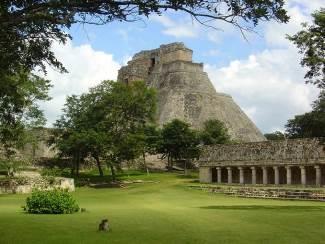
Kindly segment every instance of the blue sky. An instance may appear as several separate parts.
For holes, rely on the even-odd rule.
[[[139,22],[128,23],[114,22],[104,26],[74,25],[70,31],[73,39],[64,46],[57,43],[53,44],[53,49],[59,59],[69,70],[69,74],[60,74],[49,67],[47,78],[51,80],[54,86],[51,91],[52,101],[41,105],[48,119],[48,127],[59,117],[66,95],[81,94],[104,79],[116,79],[118,69],[123,65],[138,51],[156,48],[160,45],[172,42],[183,42],[193,50],[193,61],[205,63],[205,69],[217,91],[230,94],[263,133],[279,130],[283,130],[286,121],[296,115],[310,110],[310,104],[317,96],[318,90],[309,85],[305,85],[303,78],[305,70],[299,65],[300,56],[296,48],[284,38],[286,33],[292,34],[300,30],[300,23],[310,21],[310,13],[324,5],[324,0],[288,0],[286,7],[291,17],[289,24],[283,25],[273,22],[265,22],[260,24],[257,29],[258,34],[247,33],[248,42],[244,40],[239,31],[232,26],[219,22],[214,23],[215,27],[222,29],[221,31],[205,27],[191,20],[189,16],[181,13],[169,12],[160,16],[154,15],[149,18]]]

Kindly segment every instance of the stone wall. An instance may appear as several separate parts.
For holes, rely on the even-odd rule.
[[[38,129],[33,131],[35,137],[36,143],[26,143],[23,147],[16,150],[15,158],[19,160],[27,161],[32,162],[32,161],[44,158],[52,158],[56,156],[58,152],[55,148],[54,146],[49,146],[48,141],[50,137],[51,133],[51,129],[45,128],[41,129]],[[0,159],[5,157],[4,156],[4,152],[0,145]]]
[[[289,185],[316,186],[320,187],[325,185],[325,150],[324,139],[296,139],[277,141],[222,145],[204,147],[199,161],[200,169],[200,182],[212,182],[232,184],[250,184],[254,185],[258,184],[269,185]]]
[[[0,194],[27,194],[31,193],[34,189],[43,190],[50,190],[55,189],[57,188],[66,190],[70,192],[76,191],[75,190],[74,178],[57,177],[53,178],[53,182],[49,182],[49,180],[43,177],[39,176],[36,177],[27,177],[23,178],[24,183],[20,184],[15,183],[17,182],[13,178],[9,184],[3,184],[3,182],[0,182]]]
[[[200,160],[200,165],[203,166],[214,165],[219,166],[228,165],[249,165],[274,164],[275,162],[278,164],[308,164],[325,164],[325,146],[321,139],[309,139],[292,139],[277,141],[271,141],[251,143],[247,143],[223,145],[211,146],[204,147]]]

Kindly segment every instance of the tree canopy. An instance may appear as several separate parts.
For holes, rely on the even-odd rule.
[[[293,138],[316,137],[325,137],[325,93],[323,90],[319,96],[317,100],[313,103],[313,107],[312,111],[301,115],[297,115],[292,119],[287,121],[286,128],[286,132],[289,138]]]
[[[284,134],[280,131],[274,131],[276,132],[268,133],[264,134],[264,136],[265,136],[267,140],[281,140],[285,139],[285,134]]]
[[[229,142],[230,142],[230,137],[228,133],[228,131],[223,122],[220,121],[215,119],[211,119],[204,122],[203,130],[201,131],[200,136],[201,140],[204,145],[208,145],[223,144]]]
[[[291,41],[298,47],[299,51],[303,56],[301,63],[302,66],[307,68],[307,72],[305,75],[305,79],[306,83],[310,83],[315,85],[320,88],[325,89],[325,9],[321,8],[319,11],[315,11],[312,15],[313,19],[313,24],[309,26],[306,22],[302,24],[303,29],[294,35],[286,37]]]
[[[56,122],[57,133],[55,142],[62,155],[70,157],[74,160],[75,170],[78,170],[80,162],[87,156],[93,157],[96,161],[100,173],[102,176],[101,164],[101,160],[105,161],[107,165],[111,170],[114,179],[115,176],[115,169],[120,167],[121,162],[125,160],[131,160],[142,155],[145,136],[145,129],[147,124],[153,121],[154,117],[156,100],[155,91],[148,87],[142,82],[133,82],[129,86],[123,83],[110,81],[105,81],[79,97],[75,96],[68,97],[64,108],[62,117]]]
[[[170,122],[164,125],[161,132],[161,139],[159,147],[159,153],[162,153],[163,157],[168,159],[168,170],[172,170],[174,161],[183,159],[186,160],[193,159],[199,155],[199,150],[198,146],[199,144],[199,140],[198,133],[194,130],[191,129],[189,124],[177,119],[175,119]]]
[[[39,127],[45,125],[45,118],[37,103],[39,101],[49,100],[48,92],[51,86],[50,86],[49,81],[27,72],[20,71],[17,74],[4,76],[0,81],[0,143],[4,148],[7,159],[15,153],[13,149],[17,147],[19,143],[22,143],[26,128]],[[9,96],[6,91],[11,91]]]

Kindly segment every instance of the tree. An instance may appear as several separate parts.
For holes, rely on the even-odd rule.
[[[315,11],[312,15],[313,19],[313,24],[309,26],[306,22],[302,24],[303,30],[299,31],[299,32],[292,36],[287,35],[287,38],[295,44],[299,48],[299,52],[304,55],[301,61],[302,67],[307,67],[308,71],[305,75],[305,79],[306,83],[310,83],[315,85],[323,89],[325,88],[325,9],[321,8],[319,11]]]
[[[161,129],[157,128],[158,127],[154,124],[149,124],[145,126],[144,129],[143,133],[144,137],[142,141],[143,143],[143,150],[142,154],[143,158],[143,165],[146,169],[148,175],[149,174],[149,170],[146,161],[146,154],[148,154],[153,155],[158,153],[160,142],[161,144]]]
[[[144,130],[147,124],[154,120],[156,98],[154,89],[149,88],[142,82],[134,82],[130,85],[111,81],[103,81],[103,82],[78,98],[74,96],[67,99],[63,115],[56,125],[60,132],[56,143],[61,152],[66,152],[70,157],[77,158],[78,162],[85,157],[90,156],[95,159],[101,175],[101,160],[105,161],[107,165],[111,170],[113,180],[115,180],[115,170],[120,168],[120,162],[134,159],[142,155],[144,142]]]
[[[312,111],[301,115],[297,115],[292,119],[287,121],[286,128],[286,132],[289,138],[321,137],[325,137],[325,93],[323,90],[319,95],[318,99],[314,102]]]
[[[49,100],[48,91],[50,87],[49,81],[41,78],[28,72],[19,71],[17,74],[0,77],[0,144],[4,150],[4,155],[8,163],[11,160],[16,148],[23,146],[24,138],[26,135],[26,129],[29,129],[43,126],[45,123],[45,119],[42,112],[39,108],[37,103],[40,101]],[[11,91],[9,96],[7,91]]]
[[[170,122],[164,125],[162,129],[161,136],[161,141],[159,149],[159,153],[162,153],[162,158],[167,158],[168,162],[168,170],[171,171],[173,167],[173,162],[176,160],[181,160],[181,159],[185,160],[185,172],[186,170],[186,163],[191,159],[198,157],[199,153],[198,144],[199,146],[199,139],[196,131],[191,129],[189,124],[177,119],[175,119]]]
[[[283,140],[285,139],[285,135],[283,133],[279,131],[274,131],[276,132],[268,133],[264,134],[264,136],[265,136],[267,140]]]
[[[204,122],[203,129],[200,134],[201,141],[204,145],[208,145],[223,144],[229,142],[230,142],[230,137],[227,129],[221,121],[212,119]]]
[[[78,177],[80,165],[88,155],[89,149],[88,131],[86,131],[82,123],[86,105],[85,101],[78,97],[74,95],[67,97],[63,110],[63,113],[60,119],[54,124],[55,128],[53,132],[53,136],[51,139],[51,143],[55,145],[59,151],[59,157],[67,157],[72,159],[72,163],[71,174],[75,174],[75,172]],[[102,174],[101,168],[99,169],[101,176]]]

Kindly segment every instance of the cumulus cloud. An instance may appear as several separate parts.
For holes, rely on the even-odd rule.
[[[177,21],[173,20],[166,15],[160,15],[162,16],[155,15],[151,17],[151,21],[152,20],[161,24],[166,28],[162,31],[163,34],[175,37],[176,38],[189,38],[198,37],[199,27],[197,23],[190,20],[188,18],[182,19],[177,20]]]
[[[299,66],[299,56],[293,47],[288,49],[279,49],[265,50],[262,52],[254,55],[250,55],[247,59],[239,60],[233,60],[228,66],[217,69],[214,65],[206,65],[205,68],[209,75],[212,82],[218,91],[227,93],[232,95],[235,100],[263,132],[269,132],[276,128],[283,128],[287,120],[297,114],[303,113],[311,109],[310,104],[317,96],[317,89],[306,85],[303,81],[304,70]]]
[[[304,84],[304,75],[306,70],[301,67],[299,63],[301,57],[298,53],[298,51],[285,37],[286,34],[293,34],[300,30],[302,22],[310,22],[311,18],[310,14],[321,7],[323,1],[317,0],[313,1],[303,0],[288,0],[286,7],[291,18],[289,23],[285,25],[274,22],[268,22],[263,25],[263,30],[267,49],[253,54],[245,59],[232,60],[226,67],[218,68],[214,65],[206,65],[205,69],[208,73],[214,85],[218,91],[229,93],[263,132],[269,132],[277,130],[283,131],[287,120],[293,118],[294,115],[301,114],[310,110],[311,108],[310,104],[316,99],[318,92],[317,88]]]
[[[74,94],[78,95],[87,91],[91,87],[97,85],[100,81],[108,79],[113,80],[117,79],[117,74],[120,64],[114,60],[113,56],[104,52],[95,50],[89,45],[74,46],[71,41],[65,45],[55,43],[52,48],[55,53],[57,58],[62,62],[69,72],[65,74],[60,73],[48,67],[48,72],[46,76],[47,79],[51,80],[53,87],[50,92],[50,96],[53,98],[51,101],[41,104],[41,108],[43,109],[48,120],[48,126],[51,126],[61,113],[65,100],[66,96]]]

